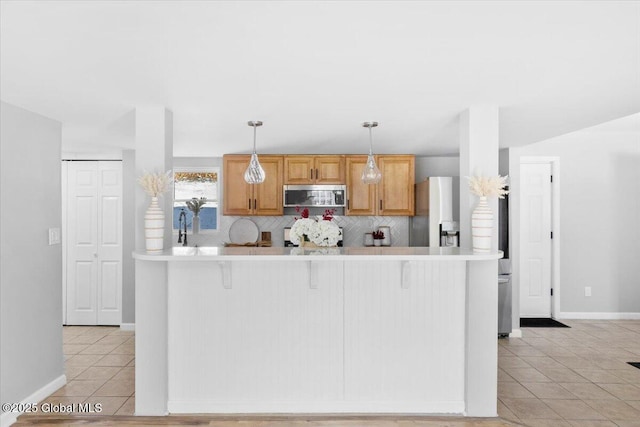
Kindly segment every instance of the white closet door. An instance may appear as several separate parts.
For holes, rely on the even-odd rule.
[[[68,169],[68,180],[67,203],[68,207],[67,232],[67,324],[74,325],[95,325],[97,320],[96,297],[98,274],[97,268],[98,262],[97,222],[98,188],[97,162],[69,162]]]
[[[122,276],[122,162],[98,162],[98,177],[99,187],[97,232],[98,258],[97,307],[97,325],[117,325],[121,324]]]
[[[121,162],[75,161],[68,164],[67,210],[67,325],[119,325],[121,321],[122,253],[122,179]]]
[[[530,164],[522,163],[520,167],[521,175],[521,188],[522,208],[520,237],[521,235],[520,296],[520,317],[550,317],[551,313],[551,173],[551,167],[550,163]]]

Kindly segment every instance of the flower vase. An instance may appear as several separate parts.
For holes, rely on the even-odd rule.
[[[199,216],[193,216],[192,221],[192,234],[198,234],[200,230],[200,220]]]
[[[474,252],[491,252],[491,245],[493,226],[493,213],[488,204],[487,197],[481,196],[478,204],[472,213],[472,244]]]
[[[378,246],[378,247],[382,245],[382,240],[380,239],[374,239],[374,246]]]
[[[150,205],[145,214],[144,220],[146,249],[148,253],[155,253],[162,252],[163,248],[165,217],[164,212],[160,207],[158,201],[158,197],[152,197]]]

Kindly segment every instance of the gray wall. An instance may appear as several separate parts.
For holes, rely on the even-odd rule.
[[[135,264],[132,254],[135,249],[135,191],[137,186],[135,171],[135,150],[122,150],[123,176],[123,278],[122,301],[122,323],[135,323]]]
[[[560,313],[640,313],[640,264],[637,259],[640,252],[640,132],[608,132],[585,130],[516,149],[512,149],[510,167],[517,184],[520,156],[549,156],[560,157],[560,232],[553,236],[560,238]],[[512,233],[517,233],[517,207],[510,205],[513,221]],[[586,298],[583,291],[586,286],[592,287],[592,296]],[[513,249],[518,249],[512,239]]]
[[[19,402],[64,374],[62,344],[62,257],[61,244],[48,246],[48,228],[61,226],[61,124],[55,121],[3,102],[0,106],[1,186],[0,224],[1,243],[0,266],[0,369],[1,373],[0,402]]]
[[[460,175],[460,160],[459,156],[443,156],[439,157],[416,157],[415,162],[415,176],[416,182],[420,182],[431,176],[440,176],[444,177]]]

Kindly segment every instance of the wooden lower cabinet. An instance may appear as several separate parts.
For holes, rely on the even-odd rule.
[[[376,162],[382,174],[382,179],[378,185],[364,184],[360,179],[367,160],[367,155],[346,156],[347,190],[347,204],[346,215],[356,215],[405,216],[413,216],[415,212],[414,190],[415,178],[415,157],[411,155],[382,155],[376,156]]]
[[[224,155],[223,160],[223,186],[224,190],[223,201],[223,215],[245,216],[254,215],[274,216],[283,215],[283,156],[264,155],[258,157],[265,172],[266,177],[264,182],[260,184],[247,184],[244,179],[244,173],[249,163],[250,155]]]

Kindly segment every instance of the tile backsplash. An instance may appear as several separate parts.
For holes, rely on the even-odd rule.
[[[357,216],[335,216],[334,220],[336,224],[343,228],[344,238],[343,246],[363,246],[364,234],[375,230],[380,226],[389,226],[391,231],[391,246],[409,246],[409,217],[399,216],[371,216],[367,217]],[[188,234],[189,246],[223,246],[225,242],[229,242],[229,230],[234,221],[244,217],[232,216],[220,216],[220,230],[204,232],[197,235]],[[255,222],[260,231],[271,231],[273,246],[283,246],[283,229],[292,225],[296,219],[291,215],[283,216],[261,216],[245,217]],[[177,233],[173,244],[177,246]]]

